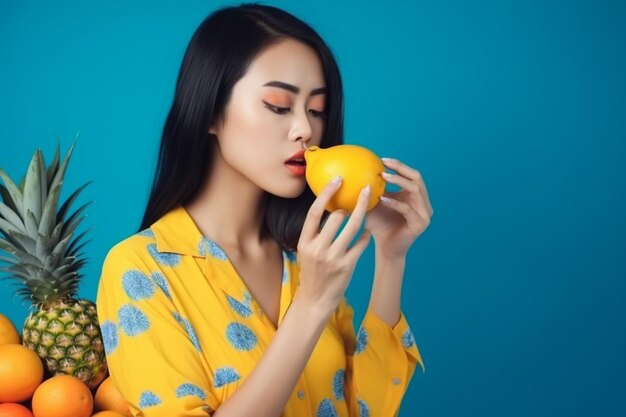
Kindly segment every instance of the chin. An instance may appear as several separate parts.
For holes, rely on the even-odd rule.
[[[269,193],[282,198],[291,199],[299,197],[304,191],[306,187],[306,183],[303,179],[301,184],[296,186],[294,185],[289,186],[277,187],[267,190]]]

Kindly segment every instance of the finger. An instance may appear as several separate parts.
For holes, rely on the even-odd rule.
[[[385,166],[392,169],[396,171],[401,175],[412,180],[416,181],[421,179],[421,175],[418,171],[396,159],[392,158],[381,158]]]
[[[336,235],[341,225],[347,216],[349,214],[343,210],[337,210],[332,212],[325,222],[317,238],[320,239],[320,243],[325,247],[330,246]]]
[[[355,244],[347,251],[346,255],[351,261],[355,262],[362,254],[365,250],[369,244],[371,240],[371,232],[365,228],[363,232]]]
[[[357,234],[364,219],[369,201],[371,187],[368,185],[361,190],[356,206],[344,228],[332,244],[332,249],[343,253],[347,250],[348,246],[352,240]]]
[[[308,211],[301,233],[301,238],[312,239],[318,234],[321,221],[323,215],[327,204],[335,193],[339,188],[341,183],[341,177],[336,177],[326,185],[326,186],[312,204]]]
[[[419,213],[419,215],[426,219],[430,218],[430,214],[431,210],[422,192],[420,192],[412,196],[414,203],[413,209]]]
[[[388,207],[396,211],[401,214],[406,218],[411,216],[412,209],[410,205],[408,204],[386,196],[381,196],[380,199],[383,204]]]
[[[406,190],[411,192],[416,193],[420,192],[420,188],[418,184],[408,179],[401,176],[392,174],[387,172],[384,172],[381,174],[385,181],[389,183],[395,184]]]
[[[427,188],[420,172],[412,168],[411,168],[397,160],[389,158],[383,158],[385,165],[407,178],[411,179],[415,183],[416,183],[420,191],[424,196],[429,212],[433,212],[430,201]],[[394,175],[389,173],[383,172],[382,175],[385,180],[398,185],[410,191],[410,189],[403,186],[404,182],[401,183],[402,177],[396,175],[394,179],[387,176],[389,175]]]

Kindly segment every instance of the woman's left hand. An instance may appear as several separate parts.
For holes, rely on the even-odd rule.
[[[404,259],[410,247],[417,238],[429,226],[433,211],[425,184],[420,173],[416,170],[395,159],[383,159],[384,166],[393,170],[398,174],[382,173],[383,178],[387,183],[396,184],[402,189],[397,192],[385,192],[381,202],[367,213],[365,226],[372,234],[375,240],[377,249],[387,261],[392,261]]]

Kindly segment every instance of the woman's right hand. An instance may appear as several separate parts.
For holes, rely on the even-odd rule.
[[[350,243],[356,235],[364,221],[369,199],[369,186],[361,190],[356,206],[341,233],[337,235],[338,230],[348,214],[342,210],[333,211],[329,216],[320,231],[320,225],[325,208],[332,197],[341,186],[341,178],[337,181],[331,181],[322,191],[311,206],[306,217],[297,247],[300,269],[299,299],[310,307],[324,315],[330,316],[344,295],[353,274],[358,260],[368,244],[371,234],[365,229],[353,246],[349,247]]]

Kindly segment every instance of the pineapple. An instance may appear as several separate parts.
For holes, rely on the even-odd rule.
[[[43,360],[52,375],[68,374],[79,378],[93,389],[106,377],[107,369],[102,338],[94,302],[75,298],[82,275],[78,272],[86,261],[79,252],[87,242],[79,243],[88,231],[75,236],[75,231],[84,217],[83,212],[90,202],[82,206],[69,216],[70,207],[80,193],[89,183],[80,187],[58,208],[59,198],[67,165],[73,149],[73,144],[61,162],[59,145],[51,165],[46,167],[41,150],[37,149],[32,158],[26,174],[18,188],[4,170],[0,169],[0,177],[5,186],[0,185],[0,193],[4,202],[0,204],[0,248],[12,256],[0,258],[7,266],[0,268],[8,277],[19,281],[17,294],[31,303],[30,313],[25,322],[22,334],[22,343],[37,353]]]

